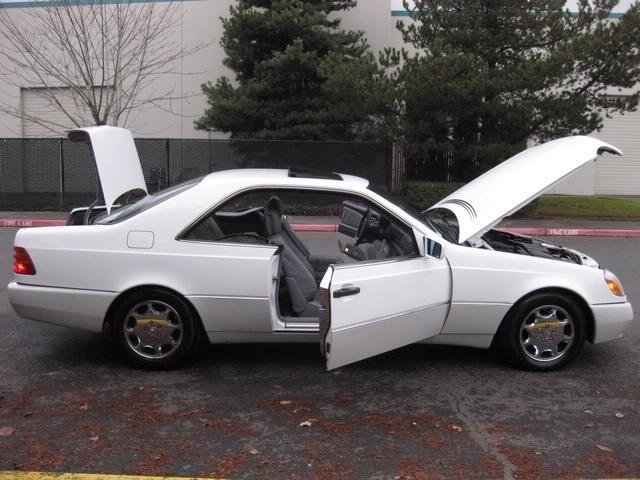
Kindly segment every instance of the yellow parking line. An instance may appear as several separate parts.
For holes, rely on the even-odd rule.
[[[0,480],[224,480],[220,478],[204,477],[177,477],[155,476],[121,475],[105,474],[73,473],[37,472],[13,471],[0,471]]]

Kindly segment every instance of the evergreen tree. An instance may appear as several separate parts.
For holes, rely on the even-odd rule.
[[[603,117],[613,112],[622,112],[635,109],[638,103],[637,83],[640,79],[640,7],[635,3],[618,21],[608,18],[616,0],[579,0],[578,12],[568,12],[561,0],[415,0],[415,6],[404,5],[409,9],[411,21],[397,24],[413,53],[388,51],[384,63],[400,65],[395,75],[401,106],[401,129],[407,152],[412,159],[424,162],[421,176],[442,180],[442,160],[455,158],[454,180],[468,180],[524,148],[529,140],[541,141],[569,134],[587,134],[602,126]]]
[[[203,85],[210,106],[196,123],[196,128],[229,132],[233,138],[341,140],[361,139],[376,135],[384,129],[380,121],[384,94],[389,95],[390,86],[363,38],[362,32],[341,30],[335,13],[354,7],[356,0],[239,0],[238,5],[230,7],[230,17],[222,19],[224,31],[221,43],[226,54],[224,64],[235,73],[235,83],[225,76]]]

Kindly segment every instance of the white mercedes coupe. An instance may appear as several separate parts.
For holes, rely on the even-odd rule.
[[[248,342],[319,342],[329,370],[416,342],[500,348],[517,368],[548,371],[565,366],[577,356],[586,340],[597,343],[619,338],[632,321],[633,312],[618,278],[585,254],[541,240],[492,229],[502,218],[513,213],[554,184],[604,152],[620,154],[620,150],[597,139],[583,136],[567,137],[530,148],[495,167],[422,213],[402,206],[368,186],[367,180],[349,175],[298,170],[252,169],[220,171],[148,195],[131,132],[119,128],[104,126],[73,130],[68,137],[89,144],[101,184],[100,204],[73,211],[66,226],[22,229],[16,233],[14,255],[15,280],[8,285],[9,300],[19,317],[96,332],[107,326],[123,356],[135,365],[147,368],[170,368],[188,359],[205,338],[211,343]],[[313,221],[312,215],[333,219],[326,233],[300,233],[296,226]]]

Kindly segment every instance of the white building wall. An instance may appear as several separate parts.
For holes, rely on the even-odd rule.
[[[570,195],[594,195],[595,191],[595,177],[596,173],[595,164],[591,163],[577,171],[546,192],[547,194]]]
[[[198,0],[177,2],[171,7],[179,9],[183,19],[181,27],[167,37],[166,41],[188,50],[200,45],[201,49],[177,62],[171,68],[177,73],[160,77],[150,88],[153,92],[170,92],[174,100],[162,102],[155,106],[150,105],[132,112],[125,125],[139,137],[157,137],[190,138],[224,137],[223,133],[213,134],[196,130],[193,126],[193,122],[202,115],[206,107],[206,99],[201,90],[201,85],[207,81],[215,81],[220,75],[228,75],[232,73],[223,64],[224,52],[219,44],[222,33],[220,17],[228,15],[229,7],[234,0]],[[21,88],[29,88],[39,85],[13,85],[11,81],[6,82],[0,74],[0,102],[20,108]],[[21,119],[2,114],[0,118],[0,137],[22,137],[23,127]],[[11,0],[0,0],[1,14],[9,14],[27,20],[26,8],[13,8]],[[8,66],[1,63],[5,60],[0,59],[0,72],[8,70]],[[58,88],[63,85],[50,85]]]
[[[600,131],[594,132],[591,135],[615,146],[624,152],[622,156],[607,154],[601,156],[592,164],[580,170],[548,192],[556,194],[573,195],[640,195],[640,110],[623,114],[614,114],[611,118],[605,119],[603,127]]]
[[[613,115],[611,119],[607,119],[601,131],[593,135],[623,150],[623,156],[605,155],[595,164],[595,184],[594,189],[596,194],[640,195],[640,111],[628,112],[623,115],[619,114]]]

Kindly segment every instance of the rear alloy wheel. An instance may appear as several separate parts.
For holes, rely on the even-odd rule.
[[[184,299],[170,292],[158,288],[131,293],[116,309],[111,320],[111,330],[113,339],[119,346],[128,361],[136,366],[151,369],[170,368],[187,359],[194,351],[200,340],[200,329],[191,309]]]
[[[573,360],[582,348],[585,338],[585,322],[583,310],[572,300],[559,294],[539,294],[528,298],[519,303],[505,320],[499,332],[500,342],[510,361],[517,366],[524,369],[545,371],[561,368]]]

